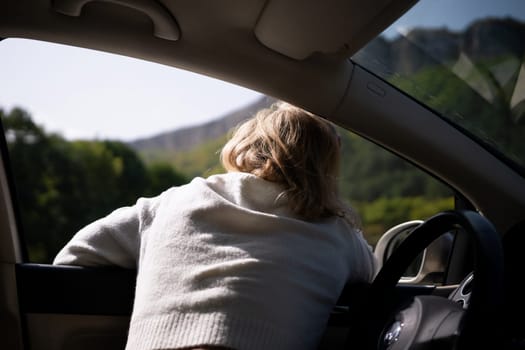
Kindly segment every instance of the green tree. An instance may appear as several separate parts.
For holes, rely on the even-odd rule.
[[[148,169],[149,183],[145,193],[147,195],[154,196],[159,194],[163,191],[171,187],[183,184],[187,182],[188,180],[184,175],[176,171],[170,164],[164,163],[154,163],[150,165],[149,164]]]
[[[451,196],[451,192],[447,187],[410,163],[372,143],[358,136],[343,129],[339,129],[342,144],[341,179],[339,184],[342,195],[352,202],[361,202],[372,201],[382,198],[391,198],[421,196],[428,198],[439,198]]]
[[[22,224],[22,228],[31,261],[40,262],[50,262],[59,250],[75,232],[92,221],[108,214],[116,208],[134,204],[138,197],[158,194],[163,189],[183,183],[187,180],[169,165],[159,164],[147,167],[136,153],[124,143],[116,141],[78,141],[70,142],[55,134],[47,134],[43,128],[35,124],[28,113],[20,108],[16,108],[7,113],[0,110],[6,136],[15,183]]]

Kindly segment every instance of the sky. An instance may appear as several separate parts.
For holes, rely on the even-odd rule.
[[[0,42],[0,109],[9,110],[17,105],[29,111],[35,121],[49,131],[58,132],[68,139],[89,138],[108,138],[128,141],[187,126],[201,124],[252,102],[261,97],[259,93],[214,79],[157,64],[95,51],[21,39],[8,39]],[[461,30],[474,19],[491,15],[500,17],[511,16],[525,21],[525,0],[423,0],[385,32],[385,36],[392,37],[417,26],[446,27],[452,30]]]
[[[131,140],[190,125],[200,124],[256,100],[261,95],[253,91],[204,76],[162,65],[102,52],[28,40],[8,39],[0,43],[0,76],[3,82],[0,86],[0,107],[7,111],[17,105],[29,111],[35,121],[49,131],[59,132],[68,139],[85,138],[107,138]]]

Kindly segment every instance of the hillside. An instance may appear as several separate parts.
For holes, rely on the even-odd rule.
[[[255,113],[255,112],[272,104],[276,100],[269,97],[261,97],[260,99],[246,106],[208,122],[200,125],[183,128],[159,134],[152,137],[140,139],[131,142],[129,145],[137,151],[151,154],[157,151],[166,151],[181,152],[190,150],[207,140],[218,138],[226,134],[232,128]]]

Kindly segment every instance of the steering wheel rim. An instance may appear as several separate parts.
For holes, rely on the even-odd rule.
[[[417,256],[424,249],[437,238],[443,234],[459,227],[461,233],[469,234],[474,244],[474,272],[475,278],[473,283],[470,304],[462,319],[459,339],[455,347],[461,349],[474,348],[477,339],[475,333],[483,334],[482,344],[485,349],[488,343],[497,344],[500,332],[494,328],[493,320],[498,318],[503,300],[503,252],[500,236],[490,222],[479,214],[473,211],[445,211],[434,216],[427,220],[414,230],[400,245],[385,263],[370,286],[367,301],[356,314],[347,339],[347,348],[355,348],[357,339],[359,349],[376,349],[381,348],[383,330],[393,311],[393,297],[395,293],[395,286],[408,266]]]

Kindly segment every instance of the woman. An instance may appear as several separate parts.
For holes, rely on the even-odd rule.
[[[138,269],[136,293],[126,349],[212,349],[217,347],[237,350],[264,349],[316,349],[331,311],[346,282],[370,281],[374,274],[374,259],[370,248],[357,228],[354,216],[337,195],[336,177],[339,164],[340,141],[334,127],[328,122],[292,105],[280,103],[262,111],[239,127],[222,150],[221,161],[227,173],[194,180],[183,186],[171,188],[154,198],[140,198],[134,206],[119,209],[79,231],[57,256],[54,263],[90,266],[113,265]]]

